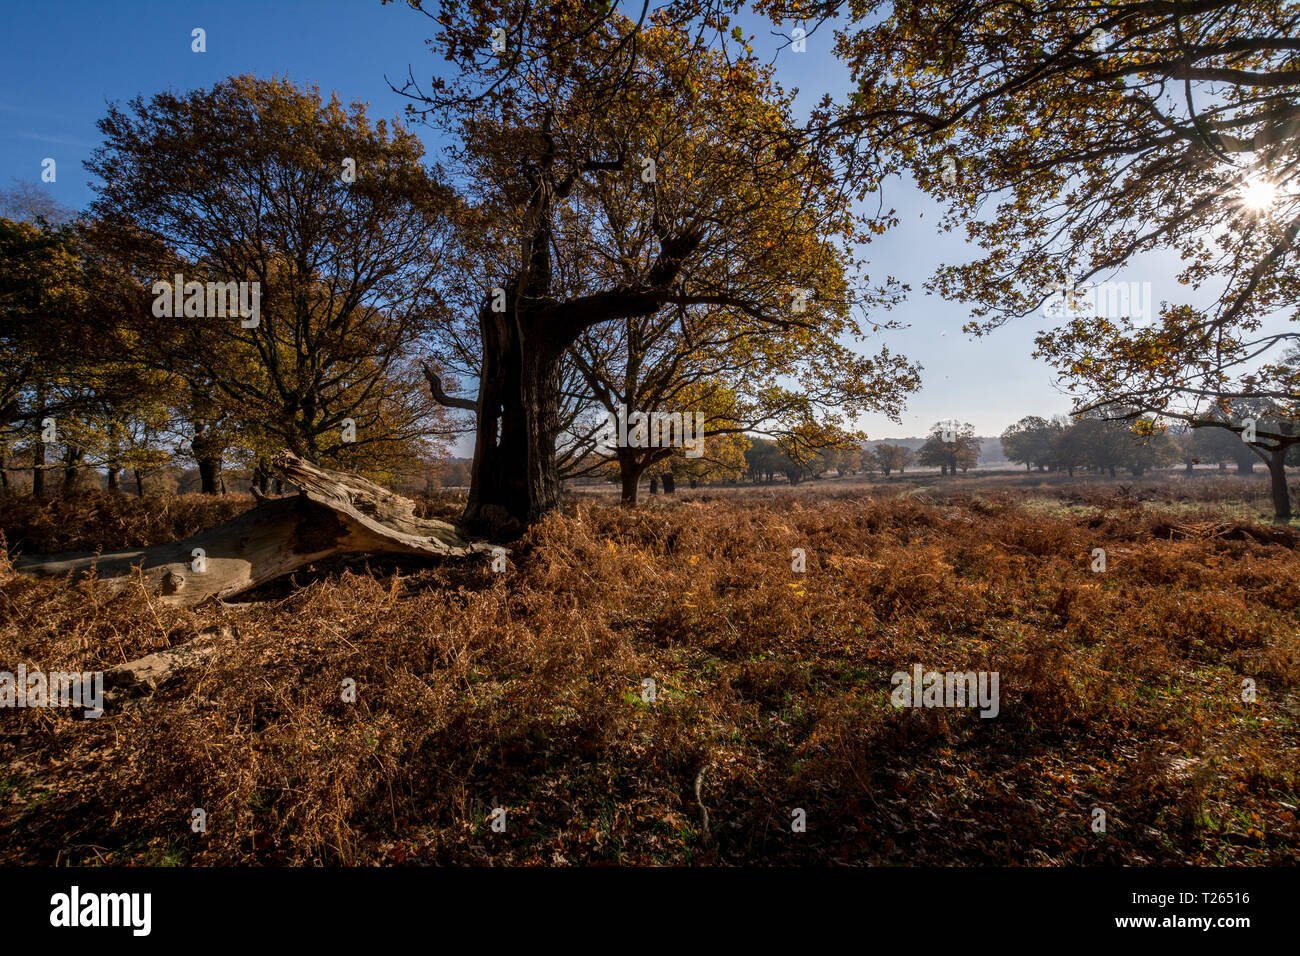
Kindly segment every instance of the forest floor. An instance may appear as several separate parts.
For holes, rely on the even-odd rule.
[[[0,553],[0,670],[99,671],[177,644],[215,642],[215,651],[150,694],[114,700],[99,719],[43,708],[0,710],[0,864],[781,864],[1268,865],[1300,863],[1300,530],[1258,519],[1268,491],[1264,477],[1084,481],[1035,476],[908,477],[890,482],[815,482],[801,487],[679,490],[631,512],[584,494],[513,547],[503,574],[483,558],[428,567],[396,559],[338,559],[261,588],[234,607],[171,608],[136,586],[112,598],[92,583],[23,578]],[[0,499],[0,524],[9,554],[134,547],[175,540],[253,506],[249,497],[124,498],[97,494],[66,500]],[[891,676],[914,667],[999,674],[997,717],[963,707],[894,707]],[[426,514],[454,515],[456,499],[424,499]],[[193,810],[204,810],[207,832],[194,833]],[[806,570],[791,570],[795,548],[805,552]]]

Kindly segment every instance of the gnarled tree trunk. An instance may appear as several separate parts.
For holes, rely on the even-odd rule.
[[[670,232],[655,218],[659,250],[654,262],[643,275],[610,288],[565,300],[552,297],[554,203],[568,195],[580,174],[625,169],[626,158],[586,160],[576,169],[558,169],[549,115],[537,131],[538,152],[518,164],[529,198],[523,210],[520,253],[513,276],[489,295],[479,310],[481,345],[478,401],[448,396],[436,374],[425,367],[433,397],[444,405],[476,412],[476,443],[470,491],[463,522],[469,530],[503,540],[515,536],[559,505],[560,482],[555,457],[561,395],[558,366],[564,353],[586,329],[621,318],[654,314],[669,299],[683,264],[705,238],[702,225]]]
[[[474,403],[449,399],[441,393],[441,384],[429,369],[425,369],[436,398],[455,407],[472,407],[477,413],[475,448],[468,501],[463,520],[467,528],[496,537],[510,537],[518,534],[527,523],[529,494],[527,418],[522,386],[522,344],[514,317],[505,312],[495,312],[486,303],[479,313],[483,351],[478,401]]]

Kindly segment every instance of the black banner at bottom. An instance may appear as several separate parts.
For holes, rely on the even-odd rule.
[[[884,932],[884,938],[956,944],[963,940],[1011,943],[1135,938],[1183,942],[1193,936],[1229,945],[1262,930],[1272,938],[1293,938],[1299,878],[1295,869],[843,869],[762,870],[716,869],[73,869],[0,869],[0,903],[13,941],[39,936],[115,939],[128,945],[177,942],[232,943],[377,941],[423,928],[464,929],[481,941],[561,944],[585,940],[660,945],[668,934],[685,942],[773,941],[777,934],[814,943]]]

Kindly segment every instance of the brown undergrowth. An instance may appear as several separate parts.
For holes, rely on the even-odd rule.
[[[41,709],[0,711],[0,863],[382,864],[662,863],[679,864],[1295,864],[1300,853],[1300,558],[1292,538],[1254,535],[1251,527],[1124,508],[1050,518],[1021,508],[1014,496],[913,499],[799,493],[693,499],[629,512],[604,504],[578,504],[534,529],[497,575],[486,560],[427,568],[396,561],[336,562],[265,588],[244,608],[167,609],[138,587],[110,599],[90,584],[26,579],[0,563],[0,669],[100,670],[223,627],[231,637],[221,651],[148,697],[113,707],[98,721]],[[149,499],[114,517],[112,503],[55,504],[6,512],[5,535],[30,550],[117,548],[180,537],[248,506],[246,499]],[[994,720],[960,709],[894,709],[890,675],[919,663],[926,669],[999,672],[1000,712]],[[206,810],[207,833],[191,832],[192,809]],[[1091,572],[1093,549],[1106,549],[1107,571]],[[506,832],[492,832],[492,808],[505,809]],[[806,811],[807,832],[791,832],[794,810]],[[794,548],[806,551],[806,572],[791,571]],[[1093,832],[1094,809],[1106,812],[1106,832]],[[356,681],[356,703],[343,701],[344,681]],[[1256,684],[1255,703],[1241,700],[1245,679]],[[655,681],[655,702],[642,700],[644,679]]]

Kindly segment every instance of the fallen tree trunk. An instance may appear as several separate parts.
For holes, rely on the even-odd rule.
[[[138,567],[146,586],[168,604],[190,606],[210,598],[225,599],[311,563],[342,553],[383,553],[442,558],[490,551],[490,545],[469,542],[448,522],[415,517],[414,502],[358,476],[317,467],[286,451],[273,460],[288,482],[300,488],[299,494],[273,499],[262,499],[257,507],[232,520],[178,542],[132,551],[98,554],[72,554],[21,557],[14,567],[22,573],[45,576],[94,571],[111,587],[125,587]]]

